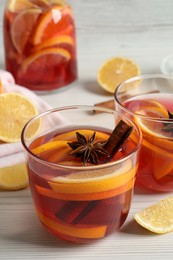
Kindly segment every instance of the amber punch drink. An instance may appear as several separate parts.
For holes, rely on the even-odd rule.
[[[8,0],[4,15],[4,43],[5,53],[6,69],[12,73],[15,79],[17,84],[24,86],[32,90],[42,92],[56,90],[68,85],[77,79],[76,43],[75,26],[73,13],[71,7],[62,0],[26,0],[22,1],[14,0]]]
[[[173,77],[166,77],[162,75],[150,75],[148,76],[143,76],[134,78],[121,84],[118,88],[115,94],[115,101],[117,110],[123,112],[130,117],[134,119],[141,129],[143,134],[143,140],[142,144],[139,168],[137,176],[136,183],[138,186],[157,191],[173,191],[173,90],[172,86],[173,81]]]
[[[52,110],[30,121],[23,130],[22,137],[22,141],[27,153],[27,161],[30,186],[38,217],[44,226],[51,232],[58,237],[62,239],[78,243],[87,243],[102,238],[119,229],[126,219],[130,208],[133,189],[138,163],[138,157],[141,140],[141,133],[135,124],[114,111],[91,107],[79,107],[61,108],[57,110]],[[28,143],[27,135],[37,121],[40,120],[40,124],[46,125],[46,129],[40,126],[41,132]]]

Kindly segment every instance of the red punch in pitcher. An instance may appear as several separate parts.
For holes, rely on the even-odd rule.
[[[11,72],[15,79],[17,84],[24,86],[34,91],[43,92],[51,91],[59,89],[68,85],[77,79],[76,43],[74,17],[71,7],[62,0],[8,0],[4,16],[4,39],[5,57],[6,69]]]

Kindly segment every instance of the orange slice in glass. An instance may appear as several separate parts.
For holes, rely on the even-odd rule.
[[[34,53],[32,54],[25,59],[21,66],[21,73],[25,73],[28,69],[28,68],[32,67],[32,69],[41,69],[46,63],[46,66],[51,67],[52,67],[64,61],[68,61],[71,57],[70,53],[66,50],[62,48],[58,48],[54,47],[55,48],[49,48],[38,51],[40,52]]]
[[[54,231],[60,233],[71,236],[81,238],[94,239],[104,237],[106,232],[107,226],[105,225],[98,226],[82,227],[78,227],[71,224],[68,224],[64,222],[57,218],[56,221],[44,215],[40,212],[37,212],[38,215],[42,223],[49,228]]]
[[[14,19],[14,20],[11,26],[11,36],[13,44],[16,49],[19,53],[22,53],[26,45],[29,41],[32,31],[41,12],[39,9],[30,8],[20,12]]]
[[[37,27],[33,37],[33,44],[36,45],[41,43],[57,34],[65,34],[67,33],[63,33],[69,30],[67,29],[71,26],[70,21],[72,22],[73,20],[73,16],[72,12],[70,8],[64,8],[61,6],[55,6],[50,9],[43,15],[42,16]]]
[[[165,148],[169,150],[173,150],[173,141],[171,136],[170,133],[165,132],[162,130],[164,127],[163,123],[158,121],[160,120],[159,119],[163,121],[164,120],[168,119],[168,113],[166,108],[160,103],[154,100],[147,100],[149,101],[144,101],[143,106],[141,104],[139,110],[135,111],[135,113],[142,115],[144,115],[144,117],[137,117],[136,115],[135,120],[136,122],[140,127],[144,135],[145,139],[159,147]],[[151,119],[145,119],[145,116],[149,118]]]
[[[135,119],[138,124],[142,130],[143,134],[143,146],[150,150],[150,152],[154,152],[152,159],[152,168],[153,174],[156,179],[160,179],[167,175],[171,173],[173,169],[173,153],[172,155],[173,147],[173,139],[170,134],[162,131],[164,125],[158,119],[168,119],[168,113],[166,108],[160,103],[154,100],[147,100],[149,101],[144,101],[140,103],[140,109],[135,112],[148,117],[151,117],[151,121],[144,118],[135,116]]]
[[[121,164],[123,165],[113,166],[108,169],[107,168],[88,170],[87,169],[82,171],[76,171],[67,175],[63,176],[55,177],[50,181],[49,180],[49,184],[53,191],[58,193],[73,194],[82,194],[87,193],[102,192],[114,189],[124,185],[134,178],[134,177],[136,173],[136,169],[132,167],[130,159],[126,161]]]
[[[45,196],[51,198],[64,200],[73,201],[87,201],[100,200],[113,197],[124,193],[132,189],[134,185],[135,179],[136,178],[134,178],[124,185],[121,186],[114,189],[100,192],[84,193],[80,193],[76,194],[72,193],[62,193],[54,192],[53,190],[44,188],[37,185],[35,185],[37,192],[43,196]]]

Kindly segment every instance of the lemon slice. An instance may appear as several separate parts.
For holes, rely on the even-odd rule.
[[[110,93],[114,93],[118,85],[124,81],[130,78],[135,76],[140,75],[140,69],[138,65],[132,60],[124,57],[114,57],[103,63],[103,64],[99,69],[97,74],[97,78],[98,82],[103,89]]]
[[[24,96],[20,94],[16,93],[4,93],[0,95],[0,140],[6,142],[15,142],[20,141],[21,133],[22,130],[24,126],[28,121],[30,119],[34,116],[38,114],[37,108],[36,107],[32,102],[31,100]],[[38,120],[37,123],[30,128],[27,136],[28,138],[34,135],[35,135],[38,130],[40,123]]]
[[[138,224],[139,224],[143,227],[155,233],[161,233],[159,234],[166,233],[173,231],[173,196],[171,196],[167,198],[163,200],[162,200],[155,204],[137,213],[136,213],[134,217]]]
[[[11,36],[13,44],[16,49],[21,54],[26,45],[30,37],[32,31],[39,15],[41,12],[41,10],[32,8],[31,8],[20,12],[14,19],[14,20],[11,27]],[[21,25],[24,24],[25,24],[25,26]]]
[[[30,8],[34,8],[35,7],[33,3],[32,3],[28,0],[10,0],[12,1],[8,1],[8,3],[7,7],[8,11],[13,12],[19,12],[26,9]]]
[[[2,168],[0,168],[0,189],[7,190],[18,190],[26,188],[28,185],[28,178],[26,164],[24,163],[20,164]]]

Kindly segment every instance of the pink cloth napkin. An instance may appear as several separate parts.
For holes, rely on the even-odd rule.
[[[15,84],[15,81],[13,77],[9,72],[2,70],[0,70],[0,79],[2,83],[3,87],[3,92],[15,92],[20,93],[33,101],[37,108],[39,112],[40,113],[52,108],[48,104],[33,92],[26,88]],[[19,141],[18,143],[6,143],[0,144],[0,168],[11,166],[21,163],[25,161],[25,158],[23,149],[22,145]]]

